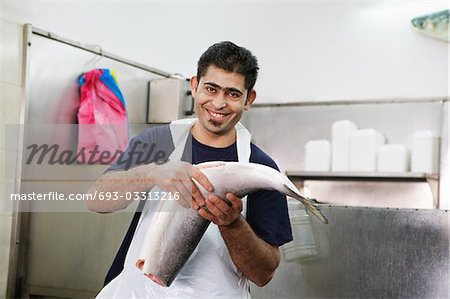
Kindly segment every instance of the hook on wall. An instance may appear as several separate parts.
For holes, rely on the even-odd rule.
[[[86,72],[90,70],[98,68],[97,67],[97,63],[105,56],[102,47],[99,45],[94,45],[93,47],[93,51],[95,51],[94,57],[87,62],[84,68],[84,72]]]

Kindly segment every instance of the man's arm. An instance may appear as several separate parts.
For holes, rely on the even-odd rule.
[[[114,212],[125,208],[134,200],[128,200],[127,192],[143,192],[147,192],[156,185],[167,192],[178,193],[181,204],[189,207],[193,196],[197,200],[204,200],[198,187],[193,183],[192,178],[198,182],[207,190],[213,192],[213,187],[204,174],[195,167],[186,162],[169,162],[162,164],[151,164],[139,166],[132,168],[127,171],[115,171],[104,174],[93,183],[88,192],[95,198],[87,202],[87,205],[90,210],[102,213]],[[112,195],[118,200],[100,200],[100,195],[105,195],[105,192],[117,192]],[[133,193],[132,199],[136,197]]]
[[[127,192],[145,192],[154,187],[155,183],[149,179],[146,179],[145,174],[155,166],[151,164],[149,165],[145,165],[133,168],[127,171],[114,171],[106,173],[99,177],[91,186],[88,192],[93,198],[93,200],[88,201],[87,204],[88,209],[96,212],[105,213],[117,211],[125,208],[134,201],[128,200]],[[101,197],[108,193],[110,194],[117,192],[117,200],[100,200]]]
[[[218,225],[222,236],[226,244],[233,262],[244,275],[257,285],[261,287],[267,284],[272,278],[274,273],[280,262],[280,256],[278,246],[271,245],[258,237],[253,231],[250,226],[241,215],[242,208],[242,203],[241,199],[230,193],[226,195],[232,206],[230,206],[216,196],[212,195],[203,202],[195,201],[194,208],[198,209],[200,215]],[[206,205],[207,211],[200,206]]]
[[[220,231],[225,242],[229,250],[232,260],[241,272],[259,287],[266,285],[272,278],[277,267],[278,267],[280,260],[280,256],[278,246],[271,245],[258,237],[253,231],[247,222],[246,222],[241,215],[235,222],[227,226],[219,226]]]

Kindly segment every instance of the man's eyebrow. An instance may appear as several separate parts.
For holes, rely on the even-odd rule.
[[[224,89],[228,92],[236,92],[242,95],[243,93],[243,92],[236,88],[230,87],[232,88],[226,88]]]
[[[219,85],[213,82],[204,82],[205,85],[209,85],[218,89],[222,89],[223,88]]]
[[[208,85],[209,85],[216,88],[222,90],[220,89],[225,89],[225,91],[230,92],[236,92],[242,94],[244,93],[242,91],[238,89],[233,87],[225,88],[224,88],[217,84],[213,82],[206,82],[203,84]]]

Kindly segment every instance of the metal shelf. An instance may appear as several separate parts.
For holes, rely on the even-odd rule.
[[[400,173],[374,172],[338,172],[302,171],[288,170],[284,173],[291,179],[304,181],[309,180],[348,181],[361,181],[384,182],[426,182],[429,186],[436,206],[438,206],[439,200],[439,174],[404,172]]]
[[[313,180],[353,180],[376,181],[418,181],[439,180],[439,176],[435,174],[423,173],[417,173],[407,172],[403,173],[375,172],[331,172],[309,171],[299,171],[289,170],[285,172],[288,177],[292,177]]]

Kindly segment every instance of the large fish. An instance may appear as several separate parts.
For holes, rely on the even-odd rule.
[[[145,275],[161,286],[169,286],[173,281],[196,247],[211,222],[198,215],[196,210],[189,208],[184,208],[174,201],[161,201],[151,222],[140,258],[136,263],[137,267],[142,270]],[[328,223],[327,219],[310,201],[303,197],[292,182],[279,172],[272,168],[260,164],[250,163],[224,162],[208,162],[196,165],[203,172],[214,187],[214,193],[222,199],[229,192],[241,197],[260,189],[275,190],[299,200],[311,214],[315,215],[321,222]],[[210,194],[196,182],[205,197]]]
[[[433,38],[445,41],[450,41],[449,34],[449,10],[445,10],[414,18],[411,22],[414,28],[418,31],[424,34]]]

